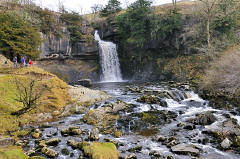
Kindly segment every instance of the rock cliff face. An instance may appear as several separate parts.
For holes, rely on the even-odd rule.
[[[73,44],[71,43],[71,39],[66,27],[62,27],[62,34],[60,38],[55,35],[47,35],[41,34],[43,41],[40,47],[40,58],[37,63],[37,65],[51,72],[57,74],[61,78],[70,83],[74,83],[79,80],[88,78],[94,81],[98,81],[100,76],[99,74],[100,70],[98,59],[98,55],[99,51],[98,44],[95,40],[91,39],[84,39],[84,38]],[[91,36],[94,32],[93,28],[87,27],[82,27],[82,32],[87,33],[85,34]]]
[[[71,45],[70,36],[68,33],[65,28],[63,28],[63,32],[64,34],[60,37],[55,36],[57,35],[47,35],[41,34],[42,36],[43,41],[40,48],[40,60],[42,60],[61,57],[62,58],[72,58],[77,59],[75,58],[82,59],[98,59],[98,44],[96,41],[92,40],[87,40],[83,39]]]

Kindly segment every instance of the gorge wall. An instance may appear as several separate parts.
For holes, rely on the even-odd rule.
[[[108,23],[104,23],[99,26],[99,32],[101,36],[104,40],[112,41],[118,45],[118,49],[121,66],[122,73],[124,79],[145,81],[152,80],[174,80],[178,78],[175,71],[168,65],[176,66],[178,65],[180,67],[177,60],[179,56],[184,56],[186,59],[179,58],[182,60],[188,60],[189,63],[191,58],[198,59],[198,55],[204,50],[199,50],[194,44],[197,34],[191,29],[198,23],[199,19],[192,15],[187,14],[182,16],[182,22],[180,31],[176,32],[173,36],[169,36],[165,39],[153,40],[155,39],[148,39],[148,42],[141,48],[134,44],[123,45],[120,40],[122,40],[117,31],[117,26],[114,22]],[[185,72],[190,70],[185,70],[182,68],[179,74],[186,74]],[[183,77],[185,75],[178,75]]]
[[[42,33],[41,34],[43,41],[40,47],[40,57],[37,63],[38,65],[48,71],[58,75],[61,78],[70,83],[74,83],[78,80],[83,79],[90,79],[94,81],[99,81],[99,74],[100,70],[99,63],[98,58],[99,60],[99,50],[97,41],[91,39],[83,38],[78,41],[74,43],[71,42],[71,38],[67,28],[63,26],[62,31],[61,37],[55,36],[57,35],[51,34],[47,35]],[[90,36],[94,34],[94,29],[89,26],[90,25],[86,25],[81,28],[82,34]]]

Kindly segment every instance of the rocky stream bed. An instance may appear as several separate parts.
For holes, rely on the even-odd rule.
[[[195,93],[193,92],[188,84],[179,84],[168,82],[166,83],[146,83],[142,84],[120,83],[103,83],[95,84],[93,88],[105,91],[113,97],[113,98],[105,102],[99,103],[83,110],[76,109],[76,113],[59,121],[45,124],[32,128],[32,135],[22,138],[18,143],[24,145],[24,149],[28,155],[40,155],[47,158],[68,159],[68,158],[77,159],[92,158],[91,154],[87,153],[84,147],[95,141],[113,143],[119,152],[116,157],[127,159],[160,159],[164,158],[171,159],[190,159],[194,158],[211,159],[240,159],[240,119],[239,112],[215,109],[209,106],[209,102],[202,99]]]

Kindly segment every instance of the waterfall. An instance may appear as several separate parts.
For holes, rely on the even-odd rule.
[[[100,49],[100,62],[102,70],[101,81],[104,82],[120,82],[122,81],[122,77],[120,69],[120,65],[118,57],[117,49],[116,44],[115,44],[111,42],[102,41],[99,35],[97,30],[95,33],[95,40],[98,41]]]

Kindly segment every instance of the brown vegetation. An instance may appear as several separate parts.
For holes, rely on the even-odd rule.
[[[226,50],[220,58],[216,58],[209,69],[206,72],[206,74],[201,83],[201,88],[208,90],[212,92],[221,92],[229,94],[235,94],[236,92],[240,87],[240,80],[239,82],[240,76],[240,46],[235,46],[237,47],[230,48]]]

